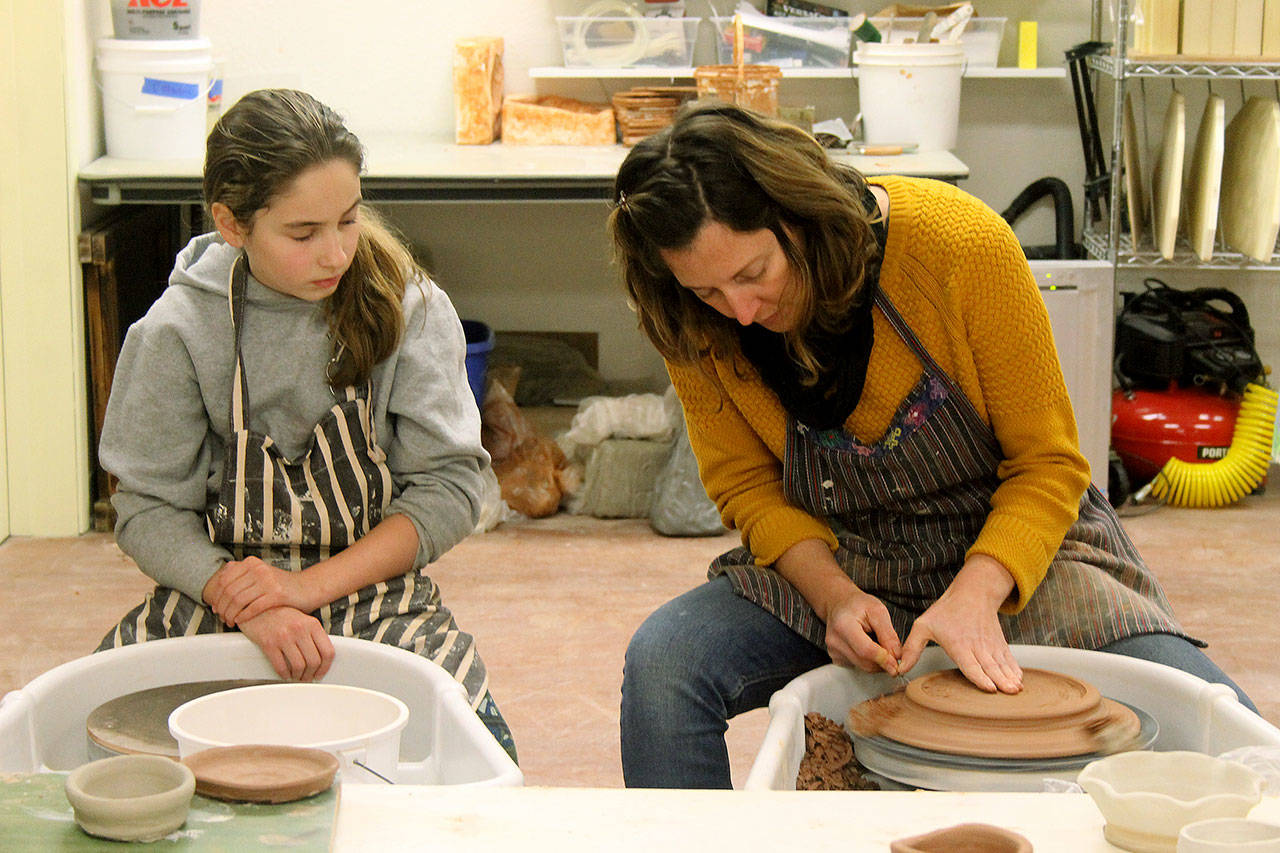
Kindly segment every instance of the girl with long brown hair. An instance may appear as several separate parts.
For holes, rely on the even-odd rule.
[[[329,633],[389,643],[425,656],[453,674],[494,736],[515,758],[511,734],[489,693],[487,674],[472,637],[459,629],[424,568],[472,531],[479,516],[486,452],[481,446],[479,412],[466,379],[464,334],[453,305],[361,198],[362,146],[335,112],[304,92],[278,89],[249,92],[220,118],[207,139],[203,197],[216,230],[193,239],[179,255],[167,289],[126,336],[114,379],[98,457],[120,481],[114,498],[117,543],[158,586],[104,638],[101,648],[189,634],[239,630],[255,642],[282,678],[307,681],[324,677],[335,655]]]

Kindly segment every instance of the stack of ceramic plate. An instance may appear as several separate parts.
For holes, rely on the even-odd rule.
[[[1016,694],[986,693],[970,683],[957,669],[934,672],[911,681],[905,689],[861,703],[849,712],[857,759],[869,770],[905,785],[938,790],[999,791],[1039,791],[1047,778],[1073,782],[1080,767],[1112,751],[1150,747],[1157,734],[1155,719],[1141,710],[1101,696],[1094,686],[1071,676],[1035,669],[1023,670],[1023,690]]]

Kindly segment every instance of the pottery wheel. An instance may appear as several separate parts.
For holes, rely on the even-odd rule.
[[[86,727],[91,740],[110,752],[122,754],[151,754],[177,758],[179,754],[178,744],[168,730],[168,716],[179,706],[193,699],[224,690],[277,682],[269,680],[232,679],[172,684],[133,692],[108,701],[94,709],[87,718]]]
[[[863,735],[878,735],[893,741],[937,752],[978,757],[1023,759],[1052,758],[1106,751],[1109,744],[1127,744],[1139,737],[1141,726],[1137,715],[1127,706],[1101,696],[1091,684],[1064,674],[1035,669],[1023,669],[1023,690],[1018,694],[986,693],[969,682],[957,668],[928,674],[911,681],[905,689],[861,703],[851,711],[851,728]]]

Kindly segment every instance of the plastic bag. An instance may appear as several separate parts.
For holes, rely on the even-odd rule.
[[[678,421],[674,445],[663,471],[659,474],[650,508],[650,524],[656,532],[668,536],[710,536],[726,532],[717,507],[707,494],[700,480],[697,464],[682,417]]]
[[[506,460],[518,445],[535,438],[536,431],[520,411],[507,384],[492,378],[487,384],[482,412],[481,438],[483,447],[488,451],[495,467]],[[518,371],[511,381],[518,381]]]
[[[512,395],[502,382],[493,381],[488,383],[482,417],[481,443],[491,455],[493,471],[500,485],[501,497],[510,509],[533,518],[545,517],[557,512],[563,494],[560,471],[567,466],[567,460],[558,445],[550,439],[539,434],[519,410]]]
[[[532,518],[550,516],[558,511],[562,493],[556,474],[566,461],[562,452],[554,442],[543,436],[537,436],[516,446],[503,461],[493,466],[500,484],[502,497],[511,508]]]
[[[482,481],[481,508],[479,518],[473,532],[482,533],[493,529],[499,525],[518,516],[502,498],[501,487],[496,474],[491,467],[485,467],[481,473]]]
[[[586,460],[592,449],[608,438],[652,439],[665,442],[670,441],[674,431],[673,410],[679,414],[679,405],[672,388],[666,395],[648,394],[633,394],[620,397],[589,397],[581,402],[568,430],[558,438],[558,442],[568,459],[581,462]]]

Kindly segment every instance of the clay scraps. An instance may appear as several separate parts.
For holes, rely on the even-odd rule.
[[[848,733],[836,722],[816,712],[805,713],[805,753],[801,761],[796,782],[796,790],[879,790],[880,786],[875,782],[863,776],[864,769],[854,756],[853,743]]]

